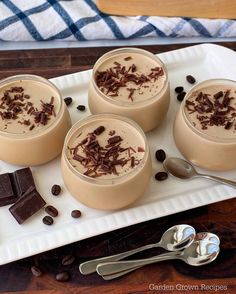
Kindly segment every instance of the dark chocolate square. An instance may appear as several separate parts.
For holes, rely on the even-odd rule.
[[[9,208],[9,210],[18,223],[21,224],[38,211],[44,206],[45,206],[46,202],[44,200],[34,187],[32,186]]]
[[[15,172],[11,174],[12,176],[12,183],[13,189],[18,198],[19,197],[21,196],[31,187],[35,187],[35,185],[31,170],[27,167],[28,168],[23,168],[15,171]]]
[[[17,198],[12,188],[12,184],[11,182],[10,175],[9,173],[5,173],[0,175],[0,206],[3,206],[14,203],[17,199]]]
[[[23,168],[11,173],[0,174],[0,206],[3,206],[11,204],[15,202],[20,197],[31,187],[35,187],[35,185],[33,177],[30,168]]]

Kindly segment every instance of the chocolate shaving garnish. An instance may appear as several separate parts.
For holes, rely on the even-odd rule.
[[[131,158],[131,167],[133,168],[135,165],[135,159],[133,155]]]
[[[130,160],[130,166],[132,168],[140,162],[139,160],[136,160],[135,155],[131,157],[130,152],[136,153],[136,151],[130,146],[126,148],[121,148],[122,137],[117,135],[108,138],[105,147],[101,146],[95,136],[106,130],[103,126],[99,126],[93,133],[88,133],[86,138],[85,138],[74,147],[68,149],[72,159],[79,162],[85,169],[84,175],[94,178],[99,177],[103,175],[109,174],[113,174],[118,175],[117,166],[124,167]],[[125,150],[128,153],[121,156]],[[114,130],[108,132],[114,134]]]
[[[29,129],[30,131],[34,129],[35,127],[34,123],[33,125],[31,125]]]
[[[73,159],[82,163],[82,162],[86,160],[87,159],[77,154],[74,154]]]
[[[131,60],[133,58],[130,56],[126,57],[125,56],[124,60],[127,61]]]
[[[108,142],[108,144],[112,145],[122,141],[122,138],[119,136],[114,136],[112,137],[107,140]]]
[[[30,124],[30,120],[28,119],[29,120],[24,120],[23,123],[24,125],[29,126]]]
[[[131,68],[131,72],[135,72],[137,68],[135,64],[132,64]]]
[[[226,130],[230,129],[235,122],[231,120],[236,116],[235,108],[230,105],[231,100],[235,99],[234,97],[230,97],[230,90],[226,90],[225,92],[221,91],[218,92],[213,95],[208,94],[201,92],[195,94],[196,98],[192,101],[186,100],[185,106],[190,114],[196,112],[200,113],[196,117],[199,121],[203,130],[207,130],[209,126],[223,126]]]
[[[133,95],[136,89],[134,88],[128,88],[126,89],[130,92],[128,98],[129,100],[130,98],[133,102]]]
[[[109,130],[109,135],[112,136],[115,134],[115,130],[111,130],[110,132]]]
[[[98,128],[94,130],[94,134],[96,135],[99,135],[105,131],[105,127],[103,126],[99,126]]]
[[[33,103],[29,101],[26,103],[24,103],[25,99],[29,99],[30,95],[26,94],[23,87],[12,87],[5,91],[4,96],[0,99],[1,101],[0,107],[6,111],[0,113],[2,119],[14,120],[18,118],[18,114],[22,113],[23,117],[27,114],[34,117],[34,122],[37,124],[46,125],[50,119],[51,116],[55,114],[53,102],[54,102],[54,97],[51,97],[50,102],[46,103],[41,100],[41,111],[34,107]],[[28,126],[30,125],[30,120],[22,120],[24,121],[19,120],[18,123]],[[31,124],[30,131],[36,126]]]
[[[139,152],[145,152],[145,151],[143,147],[138,147],[137,150]]]
[[[118,67],[122,66],[121,65],[121,64],[115,61],[114,64]]]
[[[119,89],[122,87],[126,87],[130,86],[130,83],[135,83],[133,84],[140,86],[136,89],[140,89],[141,86],[149,87],[144,84],[150,82],[151,80],[156,81],[160,76],[164,75],[163,67],[152,68],[150,73],[146,75],[137,72],[137,65],[133,64],[127,68],[119,63],[114,62],[115,67],[111,67],[104,71],[96,71],[95,76],[95,81],[100,90],[107,95],[113,97],[119,96]],[[133,101],[132,97],[133,93],[136,88],[134,88],[127,98]]]
[[[224,128],[226,129],[230,129],[232,126],[234,122],[232,122],[228,121],[225,126]]]
[[[83,139],[79,145],[80,146],[86,144],[88,142],[88,138],[84,138],[86,139]]]
[[[222,97],[223,95],[223,91],[220,91],[213,95],[214,96],[214,98],[218,99]]]

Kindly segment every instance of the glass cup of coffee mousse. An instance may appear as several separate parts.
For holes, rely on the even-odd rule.
[[[190,90],[185,97],[177,114],[174,125],[174,137],[177,147],[184,156],[193,163],[199,166],[210,170],[221,171],[231,170],[236,168],[236,81],[225,79],[211,79],[199,83]]]
[[[127,118],[111,114],[103,114],[99,115],[92,115],[76,123],[67,134],[62,154],[61,165],[62,175],[66,186],[69,191],[77,200],[90,207],[103,210],[113,210],[122,208],[130,204],[143,195],[148,185],[151,176],[152,168],[150,154],[146,139],[144,134],[140,127],[134,122]]]
[[[105,113],[111,113],[127,117],[133,120],[140,125],[145,132],[152,130],[162,122],[168,110],[170,98],[170,94],[167,70],[162,61],[155,55],[145,50],[134,48],[124,48],[111,51],[103,55],[96,63],[93,68],[92,77],[89,87],[88,100],[90,110],[92,114]]]
[[[59,155],[62,150],[65,136],[71,125],[70,117],[68,111],[59,91],[51,82],[39,76],[33,75],[17,75],[6,78],[0,81],[0,160],[8,162],[12,164],[28,166],[40,165],[49,161]]]

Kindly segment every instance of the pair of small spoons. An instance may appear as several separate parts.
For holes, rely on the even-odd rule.
[[[218,255],[220,250],[219,246],[220,242],[219,238],[214,234],[208,232],[196,234],[195,229],[188,225],[177,225],[168,229],[163,235],[160,241],[154,244],[150,244],[118,254],[89,261],[82,263],[79,268],[80,272],[85,275],[96,272],[106,280],[110,280],[124,275],[145,265],[165,260],[176,259],[180,259],[190,265],[197,266],[203,265],[212,262]],[[171,252],[144,259],[124,261],[119,261],[136,253],[155,247],[161,247]]]

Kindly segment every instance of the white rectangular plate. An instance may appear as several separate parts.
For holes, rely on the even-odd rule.
[[[60,172],[60,158],[45,165],[31,168],[39,191],[48,204],[55,206],[59,211],[59,215],[52,226],[45,226],[42,222],[42,218],[45,214],[43,210],[38,213],[20,226],[9,212],[7,207],[0,207],[0,264],[4,264],[67,244],[93,236],[134,224],[219,201],[233,198],[236,194],[234,189],[202,179],[197,179],[190,181],[181,181],[174,178],[170,178],[162,182],[157,182],[153,177],[145,195],[133,205],[120,211],[109,212],[99,211],[86,207],[74,199],[64,188],[62,194],[57,197],[52,196],[50,192],[51,186],[56,183],[64,187]],[[162,170],[162,165],[155,160],[154,154],[157,149],[162,148],[166,151],[168,156],[181,156],[177,149],[173,140],[172,129],[175,115],[180,104],[177,100],[173,89],[181,84],[187,90],[191,89],[185,78],[186,74],[191,74],[199,81],[211,78],[225,78],[236,79],[236,53],[221,46],[205,44],[160,54],[159,56],[167,66],[169,74],[171,89],[171,102],[169,111],[165,120],[159,128],[149,133],[148,137],[153,161],[153,175],[158,171]],[[87,105],[87,89],[91,74],[91,70],[52,79],[52,82],[58,86],[62,93],[63,97],[69,96],[73,97],[74,102],[69,108],[73,123],[89,114],[88,110],[84,113],[77,111],[76,107],[79,103]],[[0,162],[0,173],[11,172],[19,167]],[[73,209],[80,209],[83,216],[79,219],[74,219],[69,215]],[[235,170],[230,172],[212,173],[231,179],[235,178]]]

